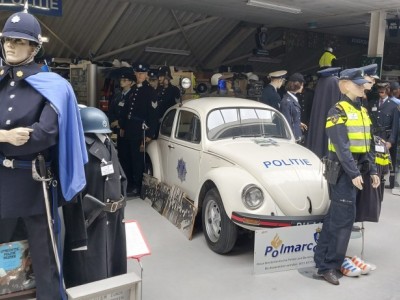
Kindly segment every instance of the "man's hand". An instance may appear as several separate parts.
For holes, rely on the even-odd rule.
[[[363,181],[361,174],[360,176],[358,176],[353,179],[352,180],[353,185],[359,189],[360,190],[364,189],[363,188],[363,186],[362,186],[364,182]]]
[[[371,175],[372,185],[373,188],[375,188],[379,187],[380,183],[380,179],[378,175]]]
[[[30,133],[34,130],[31,128],[23,127],[19,127],[4,132],[5,134],[5,142],[7,142],[15,146],[20,146],[26,144],[30,137]]]

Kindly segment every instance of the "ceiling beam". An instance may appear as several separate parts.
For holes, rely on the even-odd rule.
[[[176,23],[181,31],[182,34],[191,52],[197,63],[200,67],[203,67],[204,63],[203,62],[198,56],[196,53],[195,49],[193,48],[186,33],[184,29],[181,25],[174,11],[171,9],[170,11]]]
[[[175,29],[168,32],[143,40],[127,46],[105,53],[94,58],[94,60],[100,60],[114,56],[117,54],[128,51],[137,47],[145,45],[149,43],[181,32],[181,30],[179,29]],[[202,25],[219,19],[219,17],[210,17],[200,21],[194,22],[194,23],[183,26],[185,30],[197,27]]]
[[[126,2],[121,4],[116,11],[109,17],[107,19],[106,26],[102,27],[101,35],[96,40],[91,48],[91,51],[95,56],[99,50],[100,50],[104,43],[107,39],[124,13],[126,12],[130,4],[130,3]]]
[[[254,34],[256,28],[252,27],[245,26],[241,23],[239,23],[219,44],[216,48],[216,50],[212,51],[212,55],[207,61],[207,68],[214,68],[220,65],[222,61],[224,61],[237,47],[240,44],[252,34]]]
[[[63,45],[77,57],[79,56],[79,55],[78,51],[76,51],[71,47],[67,44],[53,31],[43,22],[39,19],[37,19],[42,26],[47,29],[50,34],[52,35]]]

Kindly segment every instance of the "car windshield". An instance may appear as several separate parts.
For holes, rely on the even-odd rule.
[[[273,137],[277,138],[290,139],[290,131],[287,127],[283,116],[273,110],[261,108],[222,108],[211,111],[208,115],[207,120],[207,135],[209,140],[217,140],[229,138],[248,137],[256,137],[260,136],[265,137]]]

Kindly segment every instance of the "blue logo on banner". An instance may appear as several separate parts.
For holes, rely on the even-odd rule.
[[[29,13],[35,15],[39,14],[44,15],[58,16],[62,16],[62,0],[28,0],[29,8]],[[21,12],[24,6],[25,0],[0,0],[0,10],[8,10],[12,11]]]

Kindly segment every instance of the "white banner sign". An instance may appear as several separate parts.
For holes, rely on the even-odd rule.
[[[307,225],[259,230],[255,231],[254,263],[254,270],[255,274],[261,274],[315,266],[313,258],[315,249],[319,235],[319,233],[322,228],[322,224],[313,224]]]

